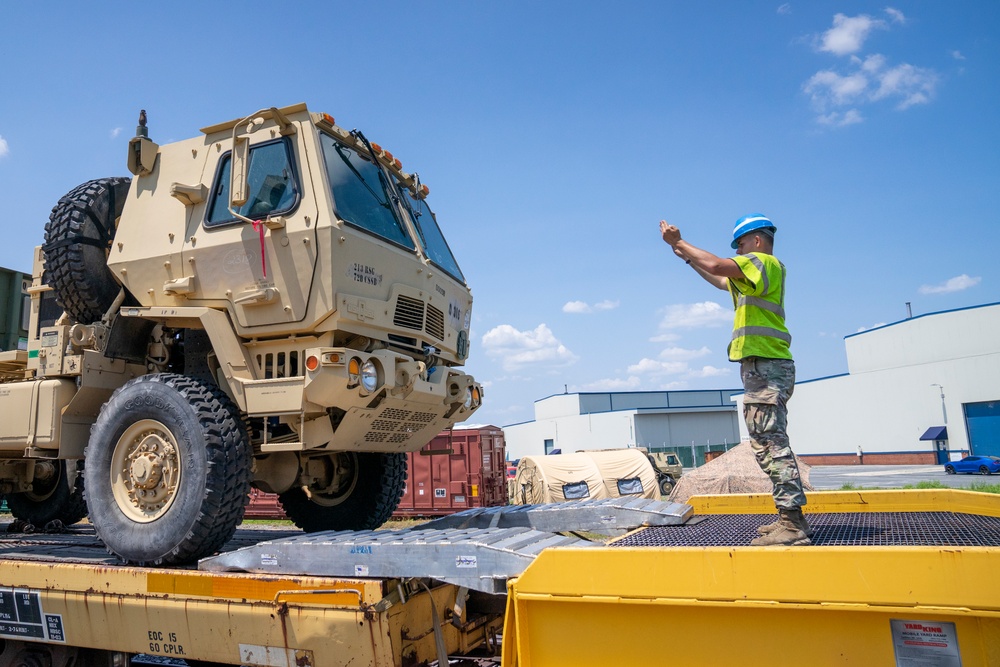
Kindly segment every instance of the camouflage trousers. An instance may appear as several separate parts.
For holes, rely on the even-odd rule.
[[[741,376],[744,387],[744,416],[751,440],[751,446],[760,468],[772,479],[774,503],[778,509],[796,509],[806,504],[806,499],[802,485],[799,470],[786,433],[787,417],[787,402],[793,393],[795,378],[794,362],[789,359],[772,359],[757,357],[750,357],[740,361]]]

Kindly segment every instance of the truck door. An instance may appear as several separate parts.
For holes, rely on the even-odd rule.
[[[316,259],[316,203],[312,188],[308,187],[308,165],[297,157],[303,154],[300,144],[302,134],[266,138],[250,145],[248,179],[249,199],[237,212],[260,223],[253,225],[237,218],[229,210],[231,152],[222,154],[218,162],[204,221],[198,234],[185,239],[185,260],[191,263],[198,285],[198,296],[203,299],[229,301],[239,325],[248,328],[302,321],[306,315]]]

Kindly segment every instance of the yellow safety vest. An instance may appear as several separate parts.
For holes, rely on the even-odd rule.
[[[743,274],[743,279],[729,279],[729,289],[735,309],[733,336],[729,346],[729,357],[732,362],[749,357],[759,357],[779,359],[791,359],[790,345],[791,337],[785,325],[783,304],[784,300],[785,266],[773,255],[757,252],[733,257]]]

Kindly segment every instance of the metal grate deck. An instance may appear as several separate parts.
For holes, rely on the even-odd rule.
[[[1000,546],[1000,518],[953,512],[876,512],[872,513],[819,513],[806,515],[814,531],[811,544],[821,546]],[[757,536],[756,527],[775,520],[776,514],[749,514],[745,515],[702,515],[682,526],[662,526],[645,528],[610,544],[615,547],[678,547],[747,546]]]

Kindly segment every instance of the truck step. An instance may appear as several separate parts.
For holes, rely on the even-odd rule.
[[[644,526],[673,526],[685,524],[693,515],[693,508],[689,505],[650,499],[622,497],[598,500],[583,500],[558,503],[475,508],[436,519],[416,527],[417,531],[423,529],[497,528],[522,527],[554,533],[580,531],[615,535]]]
[[[298,574],[314,576],[398,578],[430,578],[491,594],[505,593],[507,579],[521,574],[542,550],[551,547],[586,547],[595,544],[586,540],[520,527],[508,528],[421,530],[413,529],[374,531],[327,531],[262,542],[255,545],[204,559],[199,562],[199,569],[210,571],[237,571],[271,574]]]

